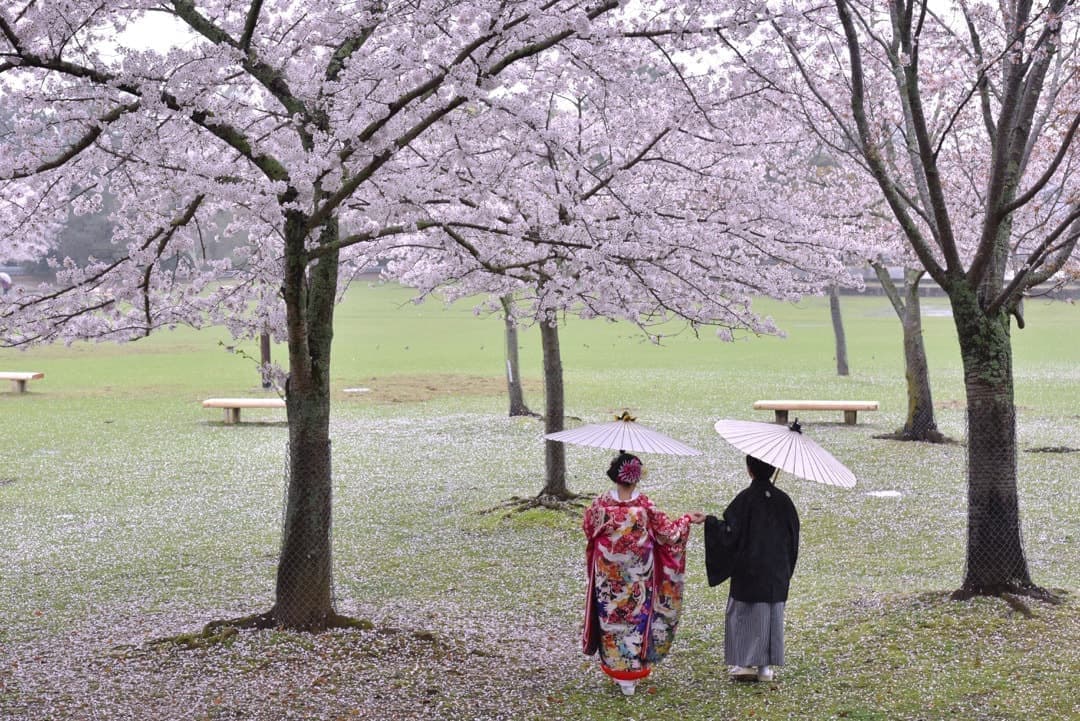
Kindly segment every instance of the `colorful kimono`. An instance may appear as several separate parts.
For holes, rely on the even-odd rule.
[[[660,662],[670,651],[681,611],[685,566],[685,548],[689,535],[690,520],[688,514],[672,522],[643,494],[636,493],[629,501],[619,501],[614,491],[599,496],[585,513],[583,528],[587,541],[588,588],[582,650],[589,655],[599,651],[602,670],[616,680],[631,681],[648,676],[651,665]]]

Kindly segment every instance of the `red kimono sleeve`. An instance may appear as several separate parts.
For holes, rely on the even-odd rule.
[[[673,521],[666,516],[663,512],[653,506],[650,501],[648,505],[649,528],[654,538],[663,545],[685,546],[690,534],[690,515],[686,514]]]

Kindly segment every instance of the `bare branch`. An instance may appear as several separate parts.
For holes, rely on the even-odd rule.
[[[875,260],[869,260],[869,264],[874,271],[882,287],[883,291],[891,303],[897,315],[902,318],[905,312],[905,307],[904,302],[893,281],[886,266],[880,262]]]

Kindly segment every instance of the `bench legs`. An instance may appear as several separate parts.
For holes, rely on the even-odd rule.
[[[13,392],[18,393],[25,393],[27,389],[27,380],[14,379],[12,380],[13,388]]]
[[[236,424],[240,422],[240,408],[224,408],[224,423],[228,425]]]
[[[844,410],[844,424],[853,425],[857,424],[857,411],[851,410]],[[788,410],[775,410],[775,423],[788,425]]]

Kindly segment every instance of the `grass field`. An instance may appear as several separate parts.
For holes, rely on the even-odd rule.
[[[1075,596],[1080,576],[1080,452],[1039,452],[1080,446],[1080,307],[1062,303],[1028,302],[1028,329],[1014,332],[1024,541],[1034,579],[1067,599],[1059,606],[1036,604],[1029,620],[999,599],[946,600],[963,576],[965,517],[963,388],[958,352],[944,299],[926,299],[926,335],[940,428],[959,443],[930,446],[873,439],[902,425],[905,400],[899,324],[884,298],[844,297],[851,376],[836,377],[827,304],[762,305],[788,333],[787,338],[742,338],[731,344],[683,333],[657,348],[624,324],[570,320],[562,334],[568,416],[593,423],[627,407],[645,423],[706,451],[700,458],[648,457],[644,491],[669,513],[718,512],[745,483],[740,457],[711,430],[718,417],[769,419],[749,406],[760,397],[877,398],[882,409],[847,427],[836,414],[805,414],[805,430],[855,470],[861,483],[851,492],[783,478],[803,517],[804,539],[787,615],[788,662],[772,685],[732,685],[724,676],[722,634],[726,587],[707,588],[699,536],[691,541],[684,619],[674,651],[638,696],[625,700],[577,646],[584,580],[579,520],[550,511],[485,512],[512,496],[534,495],[543,484],[542,424],[506,415],[501,320],[474,314],[468,305],[411,304],[408,290],[356,283],[338,312],[334,351],[335,589],[339,611],[374,621],[375,628],[310,636],[278,632],[242,633],[213,646],[190,648],[154,640],[200,628],[206,621],[266,610],[272,601],[284,482],[286,428],[282,411],[245,411],[246,424],[228,428],[198,401],[205,397],[260,394],[251,343],[234,345],[220,330],[181,330],[122,345],[83,345],[0,352],[0,369],[45,371],[26,394],[0,393],[0,719],[802,719],[1047,721],[1080,716],[1080,617]],[[590,494],[607,489],[605,451],[570,447],[571,488]],[[538,333],[521,334],[527,402],[542,411]],[[867,495],[880,490],[899,491],[899,498]]]

